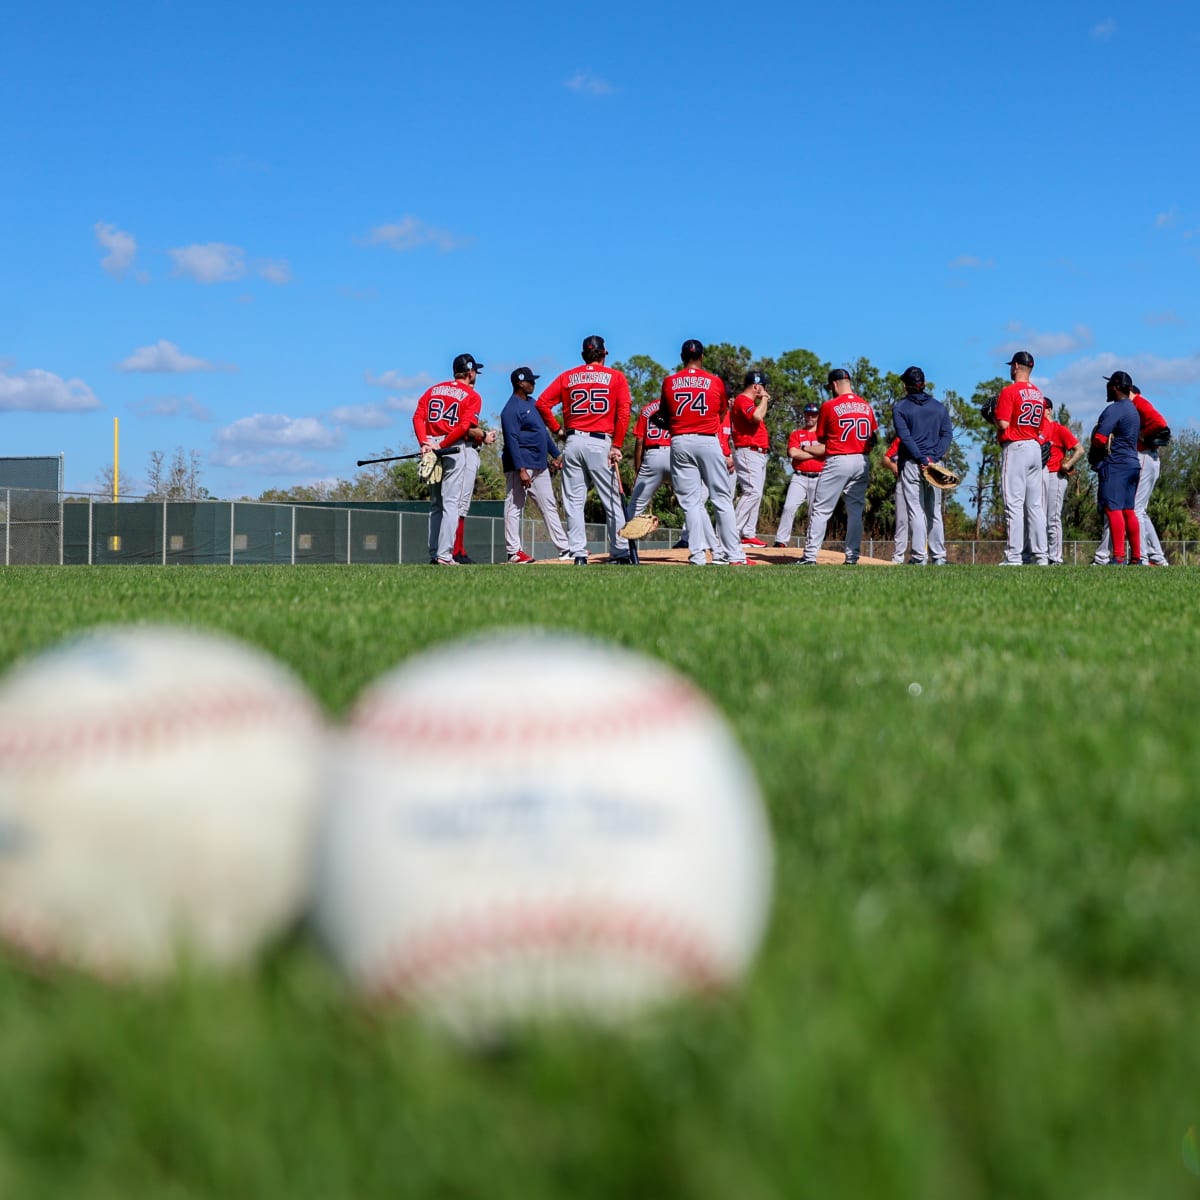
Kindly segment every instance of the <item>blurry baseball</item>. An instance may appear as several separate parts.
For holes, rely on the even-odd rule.
[[[322,716],[302,685],[274,658],[225,636],[162,625],[102,628],[61,644],[17,666],[0,682],[0,936],[33,957],[74,965],[108,976],[162,974],[183,959],[208,968],[240,964],[300,913],[308,898],[317,813],[325,777]]]
[[[468,1037],[487,1036],[514,1021],[559,1016],[615,1021],[671,996],[723,987],[745,973],[762,936],[769,906],[773,854],[762,801],[751,769],[721,714],[692,684],[660,664],[612,645],[536,631],[500,631],[427,652],[383,676],[361,696],[342,741],[319,859],[316,907],[322,934],[354,984],[369,996],[400,999]],[[544,710],[525,703],[530,678],[543,678]]]

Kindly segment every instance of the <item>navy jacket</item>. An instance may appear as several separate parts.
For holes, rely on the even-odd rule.
[[[500,420],[503,435],[502,466],[505,471],[525,469],[542,470],[547,467],[548,458],[557,457],[558,453],[543,419],[531,397],[515,392],[502,409]]]
[[[908,395],[894,407],[893,416],[897,435],[900,439],[898,466],[903,467],[909,460],[923,464],[928,461],[941,461],[948,451],[952,438],[952,428],[948,408],[943,404],[923,391]]]
[[[1093,432],[1106,436],[1109,443],[1107,461],[1111,464],[1131,467],[1140,465],[1136,447],[1140,429],[1140,418],[1131,400],[1121,399],[1110,403],[1102,413]]]

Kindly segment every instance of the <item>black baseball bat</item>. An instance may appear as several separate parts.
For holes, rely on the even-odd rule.
[[[394,456],[357,460],[356,465],[359,466],[405,460],[417,459],[421,457],[422,451]],[[447,452],[440,450],[434,450],[434,453],[440,457]]]

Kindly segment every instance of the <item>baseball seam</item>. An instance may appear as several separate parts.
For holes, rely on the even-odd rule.
[[[601,952],[651,960],[664,967],[689,990],[708,993],[726,985],[732,976],[700,932],[674,917],[646,909],[615,906],[598,907],[574,905],[562,909],[543,903],[511,905],[433,925],[366,971],[367,993],[380,1000],[412,998],[435,989],[479,967],[502,963],[505,957],[542,953]]]

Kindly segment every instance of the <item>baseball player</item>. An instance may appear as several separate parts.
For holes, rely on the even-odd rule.
[[[771,398],[766,389],[766,376],[758,370],[750,370],[745,373],[743,391],[733,400],[730,409],[733,456],[738,494],[735,504],[735,518],[742,545],[765,547],[766,543],[758,538],[757,529],[770,447],[770,436],[764,420]]]
[[[493,444],[496,439],[495,431],[485,431],[479,426],[473,426],[463,442],[463,478],[460,491],[459,511],[452,556],[454,561],[463,566],[474,562],[465,552],[465,519],[468,514],[481,461],[480,446]]]
[[[875,441],[878,422],[872,406],[856,394],[848,371],[837,367],[828,374],[828,387],[832,394],[819,409],[816,430],[817,441],[811,449],[826,461],[818,480],[809,520],[804,554],[795,565],[815,565],[830,518],[840,497],[844,495],[847,520],[845,563],[852,566],[858,562],[862,536],[863,513],[869,478],[869,451]]]
[[[1063,563],[1062,514],[1068,482],[1077,462],[1084,455],[1084,449],[1070,428],[1054,419],[1054,407],[1050,397],[1044,397],[1045,411],[1042,433],[1044,441],[1050,448],[1049,457],[1043,469],[1043,506],[1046,513],[1048,562],[1053,565]]]
[[[595,489],[606,514],[611,563],[632,566],[628,541],[617,532],[626,521],[614,474],[622,458],[621,447],[628,430],[631,402],[628,382],[623,372],[604,366],[608,354],[603,338],[594,334],[584,339],[582,346],[583,365],[562,373],[543,391],[536,406],[551,434],[566,430],[563,452],[563,490],[569,544],[575,565],[587,566],[588,556],[584,508],[589,481]],[[561,427],[552,409],[561,405],[564,416]]]
[[[1169,439],[1168,423],[1142,394],[1136,386],[1132,385],[1131,400],[1139,414],[1140,426],[1137,450],[1141,467],[1134,507],[1137,517],[1147,564],[1153,566],[1165,566],[1169,565],[1152,521],[1148,513],[1148,505],[1160,475],[1159,446],[1167,443],[1160,436],[1165,433]],[[1111,555],[1111,535],[1107,525],[1092,563],[1099,565],[1108,563]]]
[[[1132,563],[1142,565],[1142,551],[1139,520],[1134,508],[1141,466],[1137,450],[1142,419],[1131,399],[1133,385],[1129,375],[1122,370],[1106,378],[1106,398],[1108,406],[1102,413],[1092,433],[1089,460],[1096,469],[1099,482],[1097,503],[1107,517],[1112,549],[1111,565],[1125,565],[1126,534],[1129,540]]]
[[[703,529],[706,515],[703,488],[707,488],[715,513],[720,546],[713,545],[713,561],[745,565],[745,556],[737,530],[732,498],[731,449],[723,428],[729,405],[722,379],[702,368],[704,347],[697,339],[688,339],[681,347],[682,368],[663,380],[657,419],[671,434],[671,473],[679,502],[685,511],[690,532],[689,559],[693,565],[705,565],[705,548],[698,544],[697,531]]]
[[[795,518],[801,503],[806,503],[808,514],[812,513],[817,481],[826,461],[812,452],[810,447],[818,440],[815,431],[820,407],[815,404],[807,404],[803,411],[801,427],[790,432],[787,447],[787,453],[792,466],[792,472],[774,541],[774,548],[785,548],[790,540]]]
[[[453,359],[451,380],[431,386],[418,399],[413,418],[414,431],[420,448],[441,449],[442,480],[431,485],[431,505],[429,527],[430,564],[457,566],[452,552],[467,473],[462,452],[469,433],[473,428],[482,434],[478,422],[483,400],[474,386],[478,374],[484,367],[469,354],[460,354]]]
[[[501,412],[501,426],[503,434],[502,465],[505,471],[504,530],[508,562],[517,565],[532,563],[534,558],[523,551],[520,541],[520,526],[527,496],[533,494],[561,560],[570,560],[572,556],[560,517],[551,477],[551,469],[561,469],[561,460],[532,398],[537,376],[529,367],[521,367],[510,373],[513,393]]]
[[[1020,565],[1023,561],[1022,551],[1028,536],[1029,551],[1037,565],[1047,565],[1046,520],[1042,502],[1041,430],[1044,412],[1044,396],[1030,380],[1035,358],[1028,351],[1017,351],[1008,362],[1012,382],[1001,390],[996,402],[995,417],[1001,448],[1001,484],[1006,524],[1006,548],[1002,565]]]
[[[885,466],[896,478],[897,482],[894,500],[895,521],[894,536],[894,550],[891,562],[896,565],[903,564],[906,560],[909,544],[909,529],[907,511],[899,485],[899,467],[897,461],[900,444],[900,438],[895,436],[885,452],[883,461]]]
[[[895,407],[893,415],[900,444],[897,460],[899,493],[906,512],[908,531],[912,544],[910,563],[921,566],[931,561],[936,565],[944,565],[946,561],[942,492],[929,484],[921,471],[927,464],[940,462],[949,449],[952,438],[952,427],[948,408],[925,391],[925,377],[922,368],[910,366],[899,376],[907,394]]]

